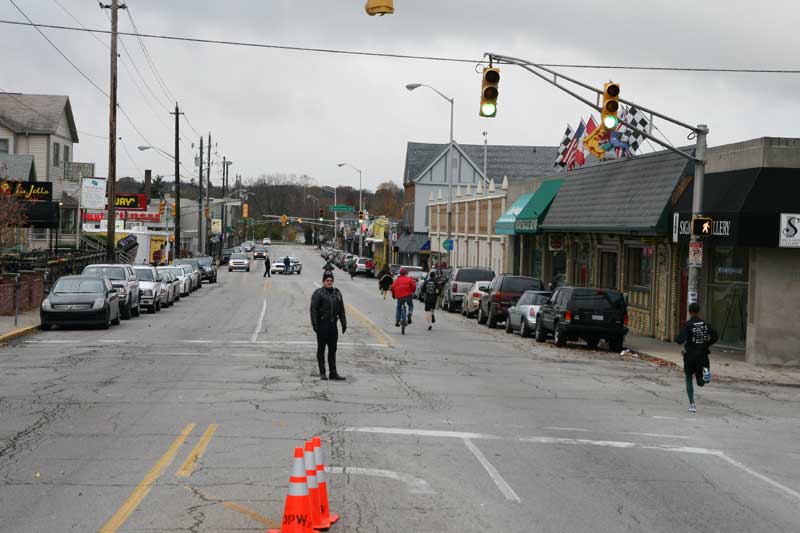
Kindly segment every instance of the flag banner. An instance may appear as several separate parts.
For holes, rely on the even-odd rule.
[[[581,147],[586,131],[586,125],[582,119],[575,133],[567,148],[565,160],[567,170],[573,170],[578,163],[577,156],[578,152],[582,155]],[[582,161],[581,165],[586,162]]]
[[[554,162],[554,168],[565,167],[566,163],[565,159],[568,147],[573,139],[575,134],[571,127],[572,126],[567,125],[563,138],[559,146],[556,158]]]
[[[631,155],[637,152],[645,140],[645,136],[633,130],[625,125],[621,124],[619,129],[620,141],[628,146],[627,155]],[[632,105],[628,108],[623,108],[621,118],[635,127],[640,130],[647,132],[649,128],[650,123],[644,113]]]

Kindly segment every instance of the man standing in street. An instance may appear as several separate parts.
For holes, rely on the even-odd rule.
[[[710,324],[699,318],[700,305],[694,301],[689,307],[690,318],[684,324],[675,340],[678,344],[684,344],[683,356],[686,388],[689,401],[688,412],[696,412],[692,379],[694,375],[699,388],[711,381],[709,357],[709,347],[718,341],[717,333]]]
[[[284,274],[287,275],[291,274],[291,260],[289,256],[288,255],[284,257],[284,262],[283,260],[284,266]]]
[[[327,381],[325,361],[325,349],[327,345],[328,357],[329,376],[331,380],[341,381],[346,379],[339,375],[336,366],[336,354],[338,339],[338,332],[337,321],[341,322],[343,335],[347,328],[347,324],[343,299],[340,290],[333,287],[333,275],[326,272],[323,276],[323,287],[317,289],[312,295],[310,309],[311,324],[317,336],[317,358],[319,367],[320,379]]]
[[[270,257],[268,252],[265,256],[265,271],[263,277],[270,277],[271,279],[271,262]]]

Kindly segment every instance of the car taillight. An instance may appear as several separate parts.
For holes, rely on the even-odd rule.
[[[626,326],[628,326],[629,322],[629,319],[627,314],[625,314],[623,318],[623,324]]]
[[[371,260],[366,262],[366,267],[369,268],[373,268],[374,266],[373,260],[372,262]]]
[[[481,297],[481,293],[479,292],[475,292],[473,293],[472,294],[473,298],[479,298]]]
[[[531,307],[529,310],[529,316],[531,317],[535,317],[535,308]]]
[[[452,287],[451,290],[452,293],[456,293],[457,291],[457,284],[454,282],[451,287]]]
[[[501,301],[502,295],[502,293],[500,292],[496,292],[494,295],[494,301],[498,302]]]
[[[566,312],[565,310],[564,317],[565,321],[567,322],[571,321],[572,317],[572,315],[571,311],[567,310]]]

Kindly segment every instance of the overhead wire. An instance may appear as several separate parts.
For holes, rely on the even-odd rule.
[[[361,50],[294,46],[230,40],[191,37],[163,34],[155,34],[136,32],[118,32],[120,35],[193,43],[305,52],[401,59],[465,63],[473,64],[482,63],[482,59],[474,59],[440,56],[365,51]],[[800,69],[780,68],[733,68],[633,65],[558,63],[535,63],[540,66],[585,69],[605,69],[709,73],[791,74],[800,74]],[[35,23],[0,19],[0,24],[6,24],[72,31],[79,31],[110,34],[110,30],[87,29],[63,25]]]

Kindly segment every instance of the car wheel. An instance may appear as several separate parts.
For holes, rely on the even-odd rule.
[[[246,272],[250,272],[250,268],[248,267],[246,270]]]
[[[43,322],[40,326],[40,329],[43,331],[50,331],[52,328],[52,324],[44,323]]]
[[[117,312],[115,319],[112,322],[113,325],[120,325],[121,322],[120,318],[120,314],[119,309],[118,307]]]
[[[491,330],[492,329],[496,328],[498,323],[497,318],[495,314],[492,310],[490,306],[488,309],[488,326]]]
[[[541,318],[537,318],[535,329],[535,340],[538,342],[545,342],[546,340],[547,333],[542,324]]]
[[[139,301],[137,301],[137,303],[136,307],[131,309],[132,316],[135,317],[139,317],[141,313],[141,305]]]
[[[484,316],[482,307],[479,307],[477,315],[477,320],[479,324],[486,324],[488,318]]]
[[[110,311],[109,309],[106,313],[105,319],[103,323],[101,325],[101,329],[106,330],[110,329],[111,324]]]
[[[596,349],[599,343],[599,339],[586,339],[586,344],[588,348],[592,350]]]
[[[560,329],[557,323],[554,326],[554,341],[556,346],[561,347],[566,346],[567,340],[565,331],[561,327]]]
[[[131,318],[132,314],[131,307],[130,303],[123,308],[121,308],[121,312],[122,318],[127,320]]]
[[[232,272],[234,270],[232,268],[228,268],[228,272]]]
[[[520,336],[524,338],[529,338],[531,335],[531,330],[526,319],[524,317],[521,319],[520,326]]]
[[[514,332],[513,327],[511,324],[511,322],[510,318],[508,318],[506,319],[505,328],[505,332],[510,334]]]
[[[158,306],[155,302],[150,308],[149,310],[150,314],[156,314],[158,311]]]
[[[609,340],[608,345],[609,343],[609,351],[618,353],[622,351],[623,347],[623,337],[618,336]]]

